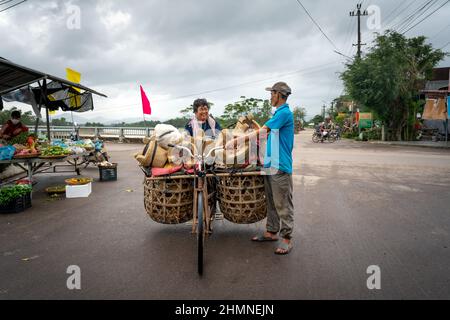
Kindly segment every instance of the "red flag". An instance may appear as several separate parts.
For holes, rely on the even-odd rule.
[[[141,95],[143,111],[143,114],[147,114],[150,115],[151,113],[151,106],[149,101],[141,85],[140,87]]]

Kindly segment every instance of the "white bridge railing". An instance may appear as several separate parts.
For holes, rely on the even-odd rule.
[[[117,139],[120,141],[127,139],[139,139],[153,135],[154,128],[140,127],[79,127],[78,132],[80,138],[101,139]],[[75,134],[75,130],[73,127],[55,126],[50,126],[50,134],[52,139],[63,139],[70,138],[71,134]],[[47,127],[43,126],[38,126],[38,134],[43,135],[47,135]]]

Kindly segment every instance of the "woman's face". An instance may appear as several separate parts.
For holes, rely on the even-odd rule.
[[[199,106],[195,115],[198,121],[206,121],[208,119],[209,115],[209,108],[206,106]]]

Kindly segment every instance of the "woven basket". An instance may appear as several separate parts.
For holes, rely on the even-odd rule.
[[[144,206],[149,216],[156,222],[164,224],[177,224],[187,222],[193,218],[193,180],[190,178],[185,178],[173,179],[169,178],[165,179],[158,179],[146,178],[144,182]]]
[[[249,224],[257,222],[265,218],[267,214],[267,210],[264,186],[264,177],[259,175],[259,172],[254,175],[234,175],[221,177],[218,184],[218,197],[220,209],[223,214],[225,219],[234,223],[241,224]]]

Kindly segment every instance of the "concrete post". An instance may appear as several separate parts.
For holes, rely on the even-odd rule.
[[[385,136],[385,127],[383,123],[382,128],[381,134],[382,136],[382,141],[386,141]]]
[[[125,138],[124,135],[124,128],[120,128],[119,137],[119,142],[122,143],[123,143]]]

